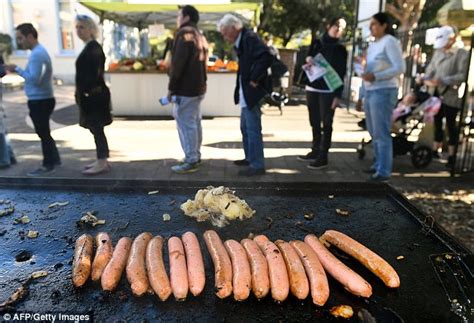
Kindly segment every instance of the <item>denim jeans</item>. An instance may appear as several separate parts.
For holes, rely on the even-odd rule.
[[[249,162],[249,166],[255,169],[265,169],[264,160],[264,151],[262,134],[261,113],[262,115],[259,104],[251,109],[242,106],[241,110],[240,127],[243,139],[243,146],[245,155],[245,159]]]
[[[204,97],[204,95],[194,97],[178,96],[176,98],[176,102],[173,108],[173,116],[177,122],[177,126],[180,142],[185,155],[184,163],[197,163],[201,158],[201,154],[200,149],[202,141],[202,128],[201,123],[202,115],[200,105]]]
[[[56,144],[50,133],[50,126],[49,122],[55,106],[55,101],[54,97],[49,99],[33,100],[28,101],[29,114],[34,125],[35,131],[39,137],[40,137],[43,155],[43,166],[48,168],[60,164],[60,158]]]
[[[392,171],[393,157],[393,144],[391,134],[391,115],[397,101],[398,88],[385,88],[383,89],[379,89],[367,91],[365,95],[365,101],[364,106],[367,128],[371,136],[375,159],[375,164],[373,165],[378,175],[386,177],[390,177]]]

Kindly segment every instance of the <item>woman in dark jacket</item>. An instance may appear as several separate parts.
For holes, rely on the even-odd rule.
[[[107,140],[104,131],[104,127],[112,122],[110,99],[110,92],[105,83],[104,78],[104,71],[105,57],[101,45],[95,40],[97,31],[97,27],[94,21],[89,17],[85,15],[78,15],[76,18],[76,32],[79,38],[85,43],[85,47],[76,60],[76,101],[79,107],[80,117],[79,124],[83,127],[89,129],[94,136],[96,146],[97,160],[92,164],[85,166],[82,172],[85,175],[94,175],[110,171],[110,166],[107,160],[109,156],[109,150]]]
[[[310,83],[308,81],[306,87],[307,103],[309,114],[310,124],[312,128],[312,150],[306,155],[298,156],[298,160],[309,162],[308,168],[313,169],[319,169],[327,166],[328,162],[328,153],[331,143],[332,127],[335,108],[339,105],[339,101],[343,90],[343,85],[335,89],[330,89],[323,76]],[[308,69],[315,65],[313,58],[320,52],[337,73],[343,81],[346,73],[347,59],[347,52],[345,48],[339,41],[347,24],[341,16],[331,20],[327,26],[327,30],[320,39],[314,40],[309,49],[306,59],[306,63],[303,68]]]

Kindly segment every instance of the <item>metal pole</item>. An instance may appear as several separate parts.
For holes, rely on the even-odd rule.
[[[466,76],[464,81],[465,83],[465,91],[462,100],[460,117],[457,129],[457,141],[455,147],[453,159],[454,158],[453,166],[452,164],[450,172],[451,177],[455,177],[455,172],[457,160],[457,156],[459,145],[459,139],[461,132],[461,128],[464,124],[464,120],[466,112],[466,100],[468,95],[470,95],[469,91],[468,82],[469,75],[472,55],[473,51],[474,37],[474,31],[471,35],[471,44],[468,61],[469,63],[467,67]]]
[[[351,87],[353,72],[354,57],[355,53],[356,43],[356,35],[358,27],[359,11],[359,0],[355,0],[356,13],[353,26],[353,34],[351,59],[349,71],[348,90],[347,98],[348,106],[347,104],[347,109],[349,109],[349,105],[351,101]]]

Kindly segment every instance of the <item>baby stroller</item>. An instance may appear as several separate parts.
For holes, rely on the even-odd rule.
[[[415,129],[421,129],[427,123],[432,123],[441,106],[441,100],[424,92],[418,92],[416,93],[410,93],[401,100],[392,114],[392,127],[393,153],[394,157],[404,155],[410,152],[412,164],[416,168],[424,168],[432,161],[432,147],[425,144],[407,140]],[[365,146],[370,143],[363,140],[357,149],[359,159],[365,158]]]

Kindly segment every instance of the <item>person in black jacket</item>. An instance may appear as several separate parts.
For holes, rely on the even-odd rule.
[[[343,85],[333,91],[329,88],[322,76],[311,83],[307,80],[306,90],[310,124],[312,128],[312,149],[308,154],[296,157],[301,161],[310,162],[307,168],[314,169],[319,169],[328,166],[328,152],[331,145],[332,127],[335,109],[338,105],[343,91]],[[328,62],[334,69],[343,81],[346,73],[347,53],[345,48],[339,41],[346,26],[346,22],[341,16],[331,20],[327,26],[327,30],[320,39],[315,39],[311,45],[306,58],[306,64],[302,67],[306,69],[314,65],[313,57],[318,54],[321,53]]]
[[[76,90],[75,94],[76,102],[79,108],[80,118],[79,122],[80,126],[89,129],[94,136],[96,146],[97,160],[93,163],[84,167],[82,173],[85,175],[94,175],[110,171],[110,166],[107,160],[109,156],[109,149],[106,137],[104,131],[104,127],[112,123],[110,96],[110,92],[105,83],[104,78],[104,71],[105,57],[101,45],[95,40],[97,31],[97,27],[94,21],[89,17],[85,15],[78,15],[76,18],[76,32],[78,36],[86,44],[76,61]]]
[[[267,72],[273,60],[268,48],[254,32],[244,27],[240,19],[230,14],[226,14],[218,23],[218,30],[226,41],[233,44],[237,52],[239,63],[234,98],[235,104],[240,104],[241,108],[241,121],[240,126],[242,134],[245,159],[234,161],[234,164],[241,166],[249,166],[245,169],[241,170],[238,174],[244,176],[252,176],[265,174],[261,118],[261,107],[264,96],[271,92],[271,84]]]

